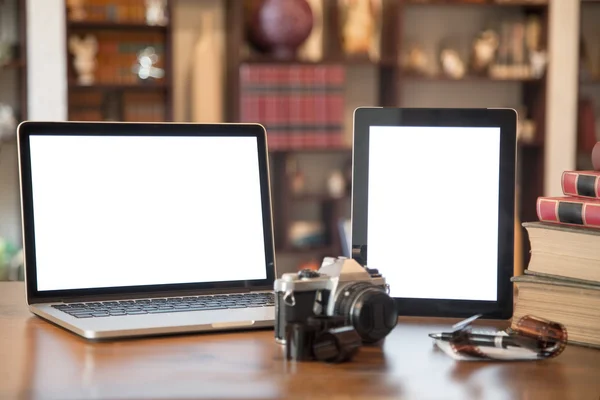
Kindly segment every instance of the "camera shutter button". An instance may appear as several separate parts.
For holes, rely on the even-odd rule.
[[[306,279],[319,277],[322,275],[317,271],[309,269],[303,269],[298,272],[298,278],[303,279],[307,278]]]

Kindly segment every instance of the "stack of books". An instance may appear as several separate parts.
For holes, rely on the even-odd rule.
[[[537,214],[540,221],[522,223],[527,231],[531,247],[531,257],[524,275],[513,277],[516,287],[516,293],[513,323],[528,314],[563,323],[567,328],[570,343],[600,347],[600,171],[565,171],[562,176],[563,197],[540,197],[537,201]]]

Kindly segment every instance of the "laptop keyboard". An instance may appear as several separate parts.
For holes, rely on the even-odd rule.
[[[215,295],[146,299],[132,300],[57,304],[51,306],[76,318],[86,318],[133,315],[214,310],[274,306],[274,293],[243,293],[245,294]]]

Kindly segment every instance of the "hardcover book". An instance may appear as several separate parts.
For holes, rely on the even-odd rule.
[[[516,286],[516,302],[512,320],[513,324],[525,315],[534,315],[538,317],[562,323],[567,329],[569,343],[600,348],[600,286],[580,283],[544,277],[527,275],[523,275],[511,278]]]
[[[600,228],[600,199],[585,199],[573,197],[539,197],[537,200],[537,215],[539,220],[543,222],[558,223],[560,224],[584,226],[592,228]]]
[[[527,231],[531,247],[531,255],[526,273],[546,274],[558,277],[586,281],[592,284],[600,284],[600,230],[590,229],[582,227],[570,226],[537,222],[527,222],[522,224]]]
[[[600,198],[600,171],[567,171],[563,172],[561,181],[563,193],[568,196],[573,196],[587,198]]]

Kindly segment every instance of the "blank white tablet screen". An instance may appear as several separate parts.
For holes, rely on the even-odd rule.
[[[499,186],[500,127],[439,127],[371,126],[369,132],[368,217],[368,267],[379,269],[389,283],[392,297],[407,298],[497,301]]]

